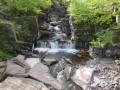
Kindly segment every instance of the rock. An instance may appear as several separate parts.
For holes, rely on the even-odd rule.
[[[39,62],[40,63],[38,63],[29,71],[29,75],[33,78],[34,78],[39,81],[41,81],[52,86],[53,87],[58,90],[61,90],[62,87],[61,86],[56,79],[53,78],[49,73],[49,68],[43,64]]]
[[[22,60],[25,60],[25,56],[23,55],[18,55],[16,58],[16,59],[24,61]]]
[[[24,75],[25,73],[25,68],[22,67],[16,64],[11,61],[7,61],[7,66],[6,73],[9,75],[16,76],[20,75]]]
[[[118,65],[120,65],[120,60],[115,60],[115,63]]]
[[[30,65],[31,68],[35,66],[38,62],[40,62],[39,58],[28,58],[24,61],[29,65]]]
[[[15,77],[8,77],[4,82],[0,83],[0,90],[49,90],[43,83],[36,81],[32,79],[21,78]]]
[[[102,48],[89,47],[89,51],[88,51],[90,56],[93,58],[103,57],[104,55],[103,51],[105,50]]]
[[[2,68],[6,66],[6,62],[2,61],[4,62],[0,62],[0,68]]]
[[[1,69],[0,67],[0,82],[3,81],[6,76],[6,67],[2,67]]]
[[[23,16],[21,17],[16,17],[12,18],[15,20],[13,21],[17,21],[15,22],[21,25],[27,25],[29,27],[29,31],[27,31],[31,33],[27,34],[29,35],[25,34],[25,32],[18,32],[20,36],[21,34],[22,36],[22,37],[24,40],[24,42],[32,42],[33,43],[35,38],[38,36],[39,29],[38,24],[38,20],[36,16]],[[24,39],[24,37],[25,37],[25,38]]]
[[[71,76],[72,67],[70,65],[66,65],[65,69],[64,70],[64,76],[65,76],[67,80],[69,80]]]
[[[94,76],[93,78],[94,82],[95,83],[91,84],[91,86],[92,90],[100,90],[98,88],[100,81],[101,83],[100,79]]]
[[[44,61],[46,65],[50,65],[58,61],[53,57],[54,58],[49,57],[45,57],[44,60]]]
[[[50,66],[50,71],[52,75],[52,76],[56,78],[57,74],[64,69],[67,63],[66,62],[64,59],[62,59],[57,63],[55,64]]]
[[[89,85],[91,81],[92,75],[94,71],[94,70],[88,67],[82,67],[82,66],[78,69],[77,69],[73,77],[72,78],[72,79],[74,82],[85,90],[87,90],[89,87]]]
[[[25,56],[21,55],[19,55],[15,58],[14,62],[22,67],[26,69],[27,72],[31,67],[30,66],[30,65],[25,62]]]
[[[105,51],[105,55],[109,57],[116,58],[120,58],[120,43],[116,43],[118,44],[114,44]]]
[[[49,23],[52,24],[50,25],[55,26],[60,25],[61,21],[54,21]]]
[[[72,61],[68,58],[63,58],[64,60],[70,64],[72,64]]]
[[[10,49],[9,50],[9,52],[13,52],[14,50],[15,44],[17,40],[14,26],[11,22],[3,20],[0,20],[0,50],[4,50],[2,51]],[[7,45],[7,46],[6,47],[6,45]],[[5,60],[5,59],[4,58],[4,60]]]

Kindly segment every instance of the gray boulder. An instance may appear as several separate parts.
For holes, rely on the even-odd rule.
[[[15,77],[8,77],[4,82],[0,83],[0,90],[49,90],[43,83],[36,81],[32,79],[21,78]]]
[[[0,61],[0,68],[2,68],[6,66],[6,62],[2,61],[1,63]]]
[[[29,75],[33,78],[39,81],[41,81],[47,84],[52,86],[53,87],[58,90],[61,90],[62,87],[61,86],[56,79],[53,78],[49,73],[49,68],[43,64],[39,62],[40,63],[38,63],[29,71]]]
[[[58,61],[53,57],[46,57],[45,56],[44,61],[46,65],[50,65]]]
[[[24,75],[25,73],[25,68],[22,67],[16,64],[11,61],[7,61],[7,66],[6,73],[9,75],[16,76],[20,75]]]
[[[28,58],[24,61],[29,65],[30,65],[31,68],[35,66],[36,64],[40,62],[39,58]]]
[[[64,69],[67,64],[67,62],[63,59],[62,59],[57,63],[55,64],[50,66],[50,71],[52,75],[52,76],[56,77],[59,72],[63,70],[64,70]]]
[[[64,70],[64,76],[65,76],[67,80],[69,80],[71,76],[72,68],[70,65],[66,65],[65,69]]]
[[[14,63],[15,63],[26,69],[27,72],[31,67],[30,66],[30,65],[25,62],[25,56],[21,55],[17,55],[19,56],[15,57]]]
[[[73,77],[72,78],[73,81],[78,85],[84,89],[82,90],[88,90],[90,88],[90,84],[91,80],[94,70],[94,69],[87,67],[83,66],[82,68],[82,66],[78,69],[77,69]]]

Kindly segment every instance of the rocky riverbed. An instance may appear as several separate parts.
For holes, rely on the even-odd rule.
[[[42,60],[40,56],[35,56],[35,55],[28,58],[24,58],[26,57],[23,55],[17,55],[19,56],[13,58],[12,60],[8,60],[7,62],[1,62],[0,65],[0,69],[2,80],[1,78],[2,82],[0,84],[0,90],[119,90],[120,88],[120,66],[115,63],[114,59],[106,58],[97,58],[85,60],[81,62],[78,62],[78,60],[83,60],[79,58],[77,61],[77,59],[73,60],[74,59],[66,56],[62,56],[58,57],[57,55],[49,55],[47,56],[43,59]]]

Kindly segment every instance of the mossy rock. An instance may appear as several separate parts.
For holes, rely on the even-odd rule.
[[[15,32],[14,26],[11,22],[3,20],[0,20],[0,57],[3,61],[4,60],[11,56],[12,52],[13,53],[15,49],[15,44],[17,40]]]
[[[11,23],[7,21],[1,21],[0,24],[0,38],[1,44],[0,48],[3,49],[3,48],[7,48],[7,46],[10,46],[14,45],[14,44],[17,40],[15,32],[14,25]],[[9,47],[9,48],[10,48],[11,47]]]
[[[28,42],[34,42],[35,39],[38,35],[39,30],[37,17],[35,16],[25,16],[21,17],[17,17],[13,18],[16,23],[16,24],[20,26],[21,24],[21,28],[20,29],[16,28],[16,31],[17,37],[19,41]]]
[[[120,30],[116,31],[114,33],[114,43],[120,43]]]

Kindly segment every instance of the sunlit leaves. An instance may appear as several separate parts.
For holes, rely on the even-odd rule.
[[[17,15],[29,15],[42,13],[42,9],[46,9],[50,7],[52,4],[51,0],[33,0],[35,1],[31,0],[6,0],[7,4],[7,6],[6,11]]]

